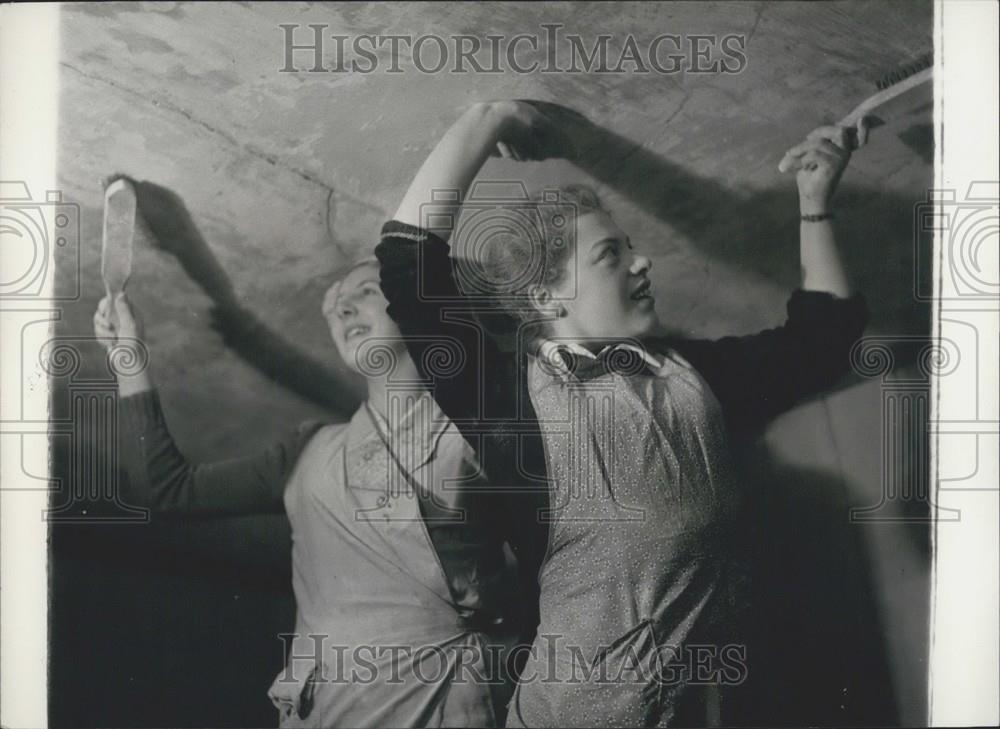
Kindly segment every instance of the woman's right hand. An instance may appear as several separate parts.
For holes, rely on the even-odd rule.
[[[95,334],[98,340],[105,349],[109,350],[122,340],[142,343],[143,335],[143,328],[141,323],[134,314],[123,292],[114,297],[114,312],[112,306],[111,297],[105,296],[99,303],[93,319]]]
[[[144,342],[144,331],[141,321],[134,313],[124,293],[115,295],[113,302],[109,296],[105,296],[99,303],[93,319],[96,338],[107,351],[119,346],[127,348],[128,352],[123,352],[117,357],[112,356],[112,366],[119,383],[119,391],[122,397],[152,389],[152,383],[149,376],[147,364],[148,352]]]

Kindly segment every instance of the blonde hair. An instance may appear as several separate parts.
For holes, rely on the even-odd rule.
[[[329,288],[337,287],[338,291],[341,284],[348,275],[358,269],[368,265],[374,265],[377,269],[380,265],[380,262],[373,254],[354,261],[349,262],[343,267],[337,271]]]

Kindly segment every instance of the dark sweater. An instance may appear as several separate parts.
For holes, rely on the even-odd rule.
[[[157,391],[151,390],[119,399],[119,406],[125,425],[122,431],[124,461],[134,488],[145,494],[148,506],[157,516],[194,517],[240,516],[267,513],[284,514],[283,496],[286,483],[304,447],[323,424],[318,422],[305,422],[285,437],[252,455],[202,464],[191,464],[179,450],[168,429]]]

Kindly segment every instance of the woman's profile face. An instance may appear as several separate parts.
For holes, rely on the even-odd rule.
[[[647,257],[636,254],[626,233],[604,211],[593,211],[580,216],[576,222],[576,246],[566,263],[568,269],[562,282],[550,291],[564,309],[564,315],[551,324],[556,337],[567,337],[595,343],[647,336],[655,330],[659,324],[648,274],[651,264]]]
[[[364,361],[362,345],[370,346],[376,343],[396,349],[403,348],[400,331],[386,311],[387,302],[382,293],[379,282],[379,268],[376,262],[364,264],[348,272],[344,278],[330,287],[323,300],[322,309],[338,352],[349,368],[363,376],[367,375],[360,363]]]

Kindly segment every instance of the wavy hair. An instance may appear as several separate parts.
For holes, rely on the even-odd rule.
[[[483,250],[481,264],[492,285],[497,305],[516,320],[530,326],[534,337],[543,336],[545,316],[531,305],[531,290],[538,285],[553,287],[562,284],[569,272],[567,264],[576,246],[576,219],[588,213],[597,211],[608,212],[595,191],[587,185],[575,184],[537,191],[529,199],[537,215],[535,228],[526,232],[509,229],[495,235]]]

